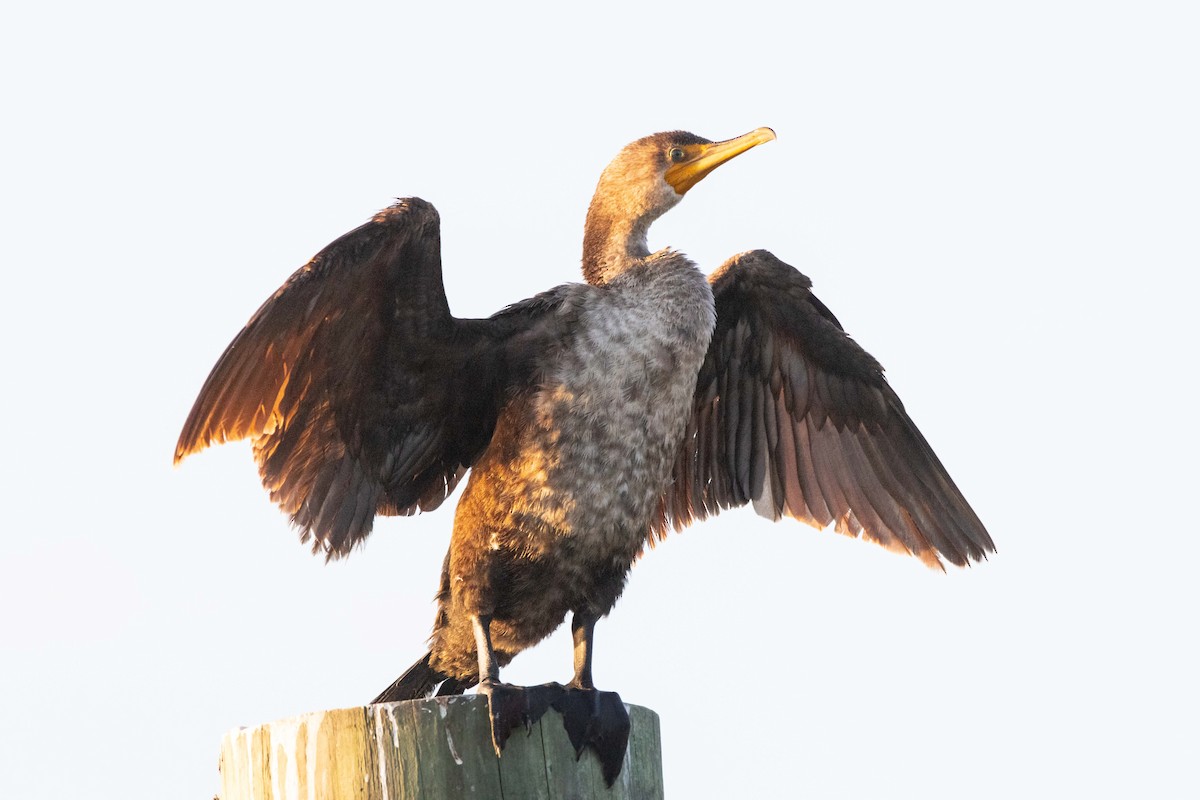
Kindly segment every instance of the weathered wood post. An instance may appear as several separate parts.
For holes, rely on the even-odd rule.
[[[316,712],[225,734],[220,750],[221,800],[456,800],[470,797],[491,800],[662,800],[661,740],[657,714],[640,706],[627,706],[632,721],[629,745],[621,772],[611,789],[605,785],[597,758],[588,750],[577,760],[558,711],[549,710],[528,734],[514,730],[500,759],[492,748],[486,698],[476,696],[458,696]]]

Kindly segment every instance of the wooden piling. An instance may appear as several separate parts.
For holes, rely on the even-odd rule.
[[[316,712],[255,727],[233,730],[223,737],[220,760],[221,800],[457,800],[462,797],[495,800],[663,800],[659,719],[653,711],[639,706],[627,706],[632,721],[629,746],[620,775],[612,787],[606,787],[595,754],[587,750],[578,761],[557,711],[549,710],[528,734],[515,730],[498,759],[491,745],[486,698],[473,695],[392,703]]]

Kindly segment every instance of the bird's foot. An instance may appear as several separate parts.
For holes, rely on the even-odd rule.
[[[625,705],[617,693],[568,685],[562,688],[561,696],[553,705],[563,716],[563,723],[578,759],[586,748],[594,750],[600,761],[603,775],[607,785],[611,786],[620,772],[626,751],[630,732],[630,720]]]
[[[522,725],[528,733],[548,709],[555,705],[566,689],[560,684],[552,683],[539,686],[524,687],[503,683],[490,679],[486,679],[479,684],[478,693],[488,697],[492,737],[495,752],[499,757],[512,731]]]

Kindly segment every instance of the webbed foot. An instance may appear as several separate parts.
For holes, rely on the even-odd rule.
[[[529,687],[516,686],[485,678],[479,685],[478,692],[488,697],[492,737],[495,752],[499,757],[512,731],[522,725],[528,733],[548,709],[555,705],[565,691],[561,684],[554,683]]]
[[[625,706],[618,693],[569,686],[562,689],[561,697],[552,705],[563,715],[563,723],[578,759],[586,748],[591,748],[598,756],[606,784],[610,787],[620,773],[627,747],[630,731],[630,720]]]

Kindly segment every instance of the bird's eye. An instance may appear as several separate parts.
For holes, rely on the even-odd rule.
[[[674,147],[670,149],[668,154],[671,161],[675,163],[681,162],[685,159],[686,155],[683,149],[679,147]]]

